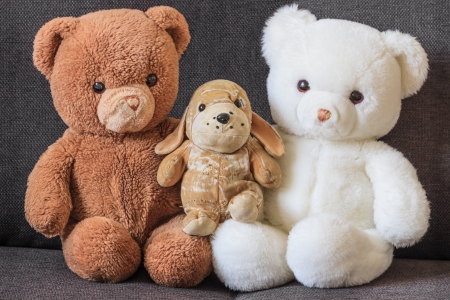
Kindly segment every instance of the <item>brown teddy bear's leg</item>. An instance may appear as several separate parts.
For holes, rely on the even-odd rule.
[[[157,228],[152,234],[148,240],[144,248],[144,264],[150,275],[155,282],[161,285],[173,287],[191,287],[200,283],[212,270],[212,252],[210,243],[208,237],[191,236],[182,231],[182,227],[183,215],[179,215],[171,220],[167,223]]]
[[[138,245],[123,226],[117,222],[104,217],[93,217],[84,220],[77,224],[71,233],[66,237],[62,237],[63,245],[63,251],[66,262],[70,269],[81,277],[92,281],[113,282],[119,282],[125,280],[137,270],[141,260],[141,253]]]

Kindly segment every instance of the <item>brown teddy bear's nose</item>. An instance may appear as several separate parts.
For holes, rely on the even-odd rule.
[[[230,115],[227,113],[222,113],[217,116],[217,121],[223,124],[227,124],[230,118]]]
[[[127,96],[125,99],[129,106],[129,107],[135,111],[136,111],[139,106],[140,102],[139,98],[136,96]]]

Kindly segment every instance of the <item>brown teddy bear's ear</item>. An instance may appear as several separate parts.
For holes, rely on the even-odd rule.
[[[268,123],[262,118],[258,115],[256,113],[252,112],[251,134],[263,145],[265,149],[271,156],[276,157],[280,157],[285,154],[285,150],[284,145],[281,138],[275,129]]]
[[[176,149],[183,143],[185,135],[186,122],[186,118],[188,111],[189,107],[187,107],[184,112],[182,117],[176,129],[170,134],[162,141],[157,144],[155,148],[155,153],[159,155],[163,155],[168,154],[172,152]]]
[[[171,7],[165,6],[158,6],[150,8],[146,11],[146,15],[150,18],[164,30],[166,30],[171,36],[175,44],[177,52],[181,56],[186,49],[190,41],[190,35],[188,25],[183,15],[175,9]]]
[[[74,30],[79,22],[78,19],[70,17],[66,17],[62,18],[57,18],[50,21],[43,26],[38,32],[35,38],[33,56],[34,64],[40,72],[41,71],[46,77],[48,81],[50,79],[54,64],[54,58],[61,42],[67,35],[69,33]]]

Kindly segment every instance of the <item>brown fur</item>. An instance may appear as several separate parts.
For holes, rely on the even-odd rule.
[[[274,155],[281,155],[285,152],[280,137],[273,128],[251,110],[250,102],[244,90],[235,83],[224,80],[215,80],[202,85],[194,94],[177,130],[157,146],[157,153],[169,152],[179,146],[183,136],[179,133],[186,131],[186,135],[190,140],[186,141],[178,148],[164,159],[158,170],[158,183],[164,186],[172,186],[182,178],[181,196],[184,209],[187,214],[183,222],[183,230],[189,234],[202,236],[211,234],[219,223],[230,217],[242,222],[254,222],[262,212],[262,192],[258,183],[268,188],[277,188],[281,180],[281,171],[279,165],[266,151],[263,146]],[[260,141],[250,135],[250,133],[258,137]]]
[[[57,18],[44,25],[36,36],[33,54],[35,65],[49,80],[55,107],[64,121],[69,127],[61,138],[42,155],[29,177],[25,203],[26,217],[31,226],[48,237],[60,235],[62,239],[64,256],[69,267],[80,276],[90,280],[110,282],[122,281],[134,273],[141,261],[141,250],[144,257],[151,257],[151,263],[146,262],[147,269],[157,283],[172,286],[192,286],[197,284],[210,272],[211,264],[210,245],[206,240],[173,234],[147,242],[153,231],[164,223],[181,228],[177,215],[181,212],[180,187],[162,188],[156,182],[157,169],[162,158],[154,153],[154,146],[174,130],[179,121],[166,117],[172,107],[178,92],[178,61],[190,39],[186,21],[180,13],[170,7],[154,7],[145,12],[125,9],[95,12],[78,18]],[[127,117],[147,122],[136,127],[115,123],[117,131],[108,130],[99,118],[100,102],[103,115],[115,117],[114,121]],[[137,98],[133,93],[140,96],[139,108],[127,107],[126,96]],[[98,95],[92,88],[95,81],[104,83],[107,92]],[[156,85],[147,88],[146,79],[150,73],[158,76]],[[118,111],[110,110],[109,104],[119,107]],[[180,273],[179,269],[189,269],[190,273]]]

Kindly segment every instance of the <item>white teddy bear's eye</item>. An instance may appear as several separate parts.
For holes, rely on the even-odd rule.
[[[364,99],[364,98],[363,94],[358,91],[353,91],[350,95],[349,99],[350,99],[353,104],[357,104],[362,102]]]
[[[307,80],[300,80],[297,85],[298,90],[303,93],[307,92],[310,88],[309,83]]]
[[[352,101],[354,105],[355,104],[361,103],[364,99],[364,95],[357,91],[353,91],[350,95],[350,101]]]

